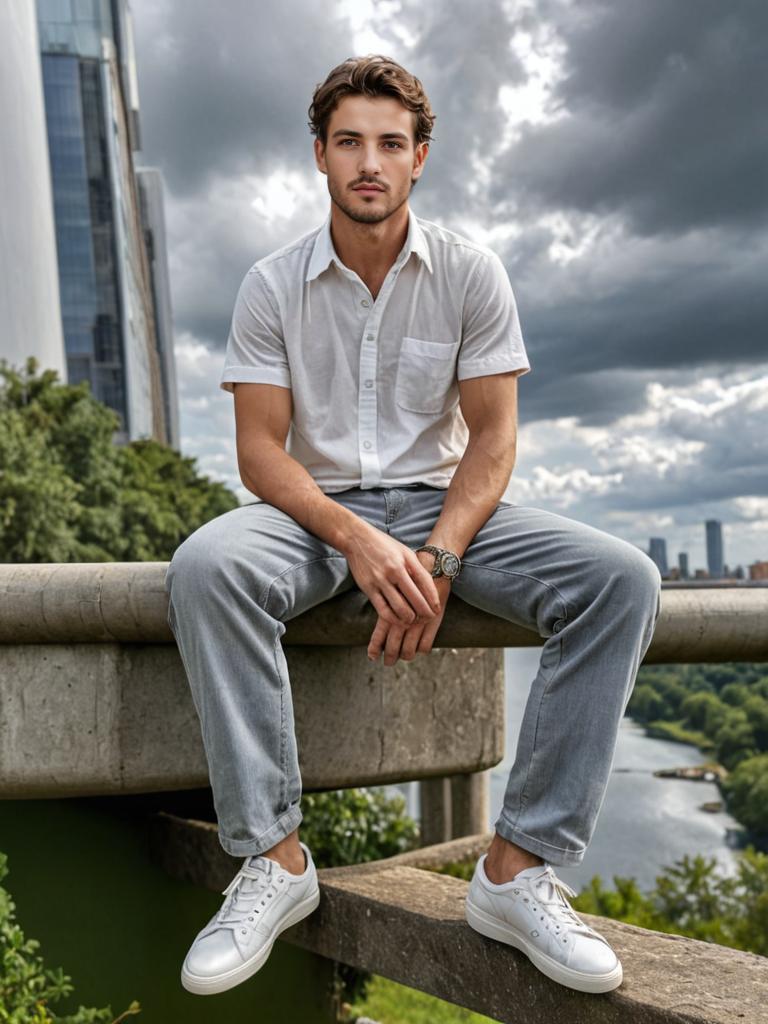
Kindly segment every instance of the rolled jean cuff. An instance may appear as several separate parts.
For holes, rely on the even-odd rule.
[[[228,837],[219,830],[219,841],[224,850],[231,855],[237,857],[244,857],[257,855],[270,849],[293,832],[301,823],[303,815],[299,804],[295,804],[288,809],[268,830],[256,838],[248,840],[235,840]]]
[[[577,850],[562,848],[548,843],[529,835],[508,823],[502,812],[494,826],[496,832],[503,838],[557,866],[577,865],[582,862],[585,854],[585,849]]]

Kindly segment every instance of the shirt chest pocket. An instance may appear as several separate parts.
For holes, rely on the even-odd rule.
[[[395,401],[401,408],[418,413],[437,413],[445,411],[450,403],[456,376],[456,358],[460,341],[450,342],[439,342],[404,336],[399,357],[395,388]]]

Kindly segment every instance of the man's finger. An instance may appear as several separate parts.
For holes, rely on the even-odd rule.
[[[381,654],[390,626],[385,620],[379,618],[372,634],[368,647],[368,657],[373,660],[377,660]]]
[[[412,557],[407,560],[407,567],[410,575],[414,580],[429,606],[435,611],[439,610],[440,604],[440,598],[434,578],[421,562],[417,555],[411,552]]]
[[[400,656],[401,643],[407,628],[395,626],[391,626],[388,631],[384,652],[384,665],[389,666],[394,665]]]
[[[435,595],[435,600],[431,604],[432,598],[425,594],[424,589],[418,585],[418,581],[413,579],[406,566],[402,573],[402,578],[398,583],[398,587],[417,614],[426,618],[431,618],[439,611],[440,603],[439,595],[430,574],[422,567],[424,574],[428,578],[431,589]]]

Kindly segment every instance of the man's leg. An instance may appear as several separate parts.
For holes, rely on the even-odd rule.
[[[298,844],[301,788],[290,683],[281,639],[285,631],[284,621],[355,585],[344,556],[276,507],[262,502],[237,508],[205,524],[178,547],[165,579],[169,597],[169,621],[180,651],[199,718],[223,849],[237,857],[268,853],[288,870],[303,871],[304,856]],[[357,490],[333,495],[370,521],[383,528],[382,497]]]
[[[542,509],[500,503],[465,551],[460,575],[452,585],[452,593],[467,603],[535,631],[546,639],[523,717],[515,761],[511,769],[487,867],[493,881],[504,882],[521,869],[544,860],[554,865],[580,864],[593,833],[609,779],[620,724],[660,609],[660,575],[649,557],[629,543],[583,523]],[[392,535],[412,547],[424,544],[443,505],[444,493],[426,487],[406,492],[402,510],[391,528]]]

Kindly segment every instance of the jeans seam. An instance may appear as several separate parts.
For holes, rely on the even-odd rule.
[[[568,604],[562,594],[556,586],[531,575],[527,573],[523,573],[494,566],[478,563],[468,561],[462,558],[462,567],[468,566],[493,572],[497,572],[532,580],[556,594],[566,612],[565,616],[566,624],[568,621]]]
[[[286,809],[287,785],[287,742],[285,716],[285,680],[278,663],[277,652],[277,646],[280,641],[280,634],[278,630],[273,645],[273,656],[275,664],[275,669],[280,680],[280,777],[281,781],[280,798],[280,809]]]
[[[275,583],[285,575],[298,569],[318,562],[336,559],[345,559],[344,555],[340,553],[335,555],[321,556],[301,562],[292,564],[271,580],[266,586],[259,601],[260,606],[266,611],[271,589]]]

